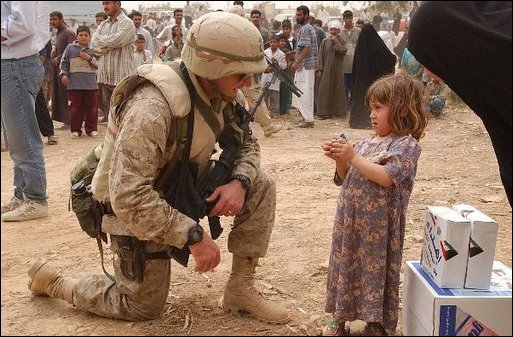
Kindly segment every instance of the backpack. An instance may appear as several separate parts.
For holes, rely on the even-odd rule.
[[[68,206],[68,211],[73,210],[83,231],[87,233],[91,238],[96,238],[99,230],[96,219],[94,215],[94,200],[91,189],[91,183],[98,164],[103,146],[103,144],[96,146],[88,152],[86,156],[82,158],[72,170],[70,174],[71,186],[70,196]]]
[[[71,185],[68,206],[68,211],[72,210],[75,214],[82,230],[89,236],[98,239],[101,235],[105,241],[107,236],[101,231],[101,224],[102,216],[105,212],[105,205],[97,201],[93,196],[91,185],[95,174],[97,171],[103,151],[106,151],[103,156],[109,156],[112,150],[108,145],[105,149],[103,144],[96,146],[92,149],[82,158],[77,163],[70,173],[70,181]],[[121,89],[115,97],[116,90],[113,95],[110,114],[113,116],[132,94],[138,86],[152,81],[138,75],[133,75],[125,79],[117,85]],[[180,157],[186,142],[180,141],[187,138],[188,115],[176,117],[175,127],[170,129],[170,134],[174,131],[176,134],[175,140],[177,144],[174,154],[168,157],[165,173],[171,171]],[[180,70],[175,66],[170,67],[178,74]],[[158,177],[156,181],[160,181],[162,177]],[[154,83],[156,87],[162,90],[158,85]]]

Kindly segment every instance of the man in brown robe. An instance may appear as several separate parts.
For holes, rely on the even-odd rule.
[[[342,39],[340,33],[342,26],[339,21],[334,20],[328,23],[330,35],[321,42],[319,54],[319,68],[317,72],[319,86],[316,94],[317,116],[321,119],[328,119],[334,117],[342,117],[347,115],[347,108],[343,76],[343,59],[347,51],[346,45],[346,41]]]
[[[59,78],[60,68],[59,68],[62,55],[67,45],[76,40],[76,34],[65,25],[62,13],[58,11],[50,12],[50,25],[57,30],[55,41],[54,49],[52,50],[51,61],[53,69],[53,90],[51,106],[52,112],[52,119],[63,123],[67,126],[69,124],[68,103],[68,94],[67,89],[61,83]]]

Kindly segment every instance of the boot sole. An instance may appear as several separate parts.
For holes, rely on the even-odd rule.
[[[38,260],[38,261],[34,263],[30,269],[28,270],[28,274],[30,278],[30,279],[28,283],[28,288],[32,291],[34,295],[41,296],[48,296],[47,294],[43,292],[36,289],[32,289],[33,282],[34,278],[37,273],[42,267],[48,263],[48,260]]]
[[[290,321],[291,321],[290,315],[289,315],[285,318],[281,320],[275,321],[268,320],[264,318],[260,317],[245,309],[232,306],[227,306],[223,304],[223,309],[226,313],[230,313],[235,315],[239,315],[241,313],[248,313],[251,317],[256,319],[262,322],[274,325],[284,324],[289,322]]]

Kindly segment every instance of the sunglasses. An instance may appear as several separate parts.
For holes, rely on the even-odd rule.
[[[252,74],[240,74],[239,76],[240,82],[242,82],[246,80],[251,78],[254,75]]]

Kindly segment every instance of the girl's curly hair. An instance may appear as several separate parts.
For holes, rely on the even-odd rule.
[[[424,131],[428,122],[428,116],[423,102],[424,98],[424,85],[417,79],[409,74],[399,73],[401,74],[389,75],[377,79],[368,89],[365,98],[365,104],[370,108],[371,102],[378,102],[389,107],[389,123],[392,130],[395,134],[403,136],[410,134],[418,140],[424,136]]]

